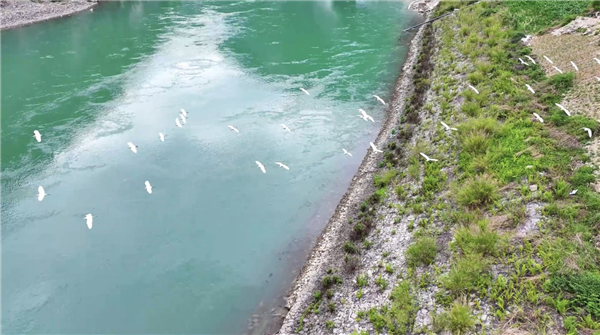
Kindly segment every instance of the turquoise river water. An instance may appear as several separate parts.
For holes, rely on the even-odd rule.
[[[376,94],[389,100],[410,40],[400,31],[421,19],[406,10],[406,2],[259,2],[219,2],[174,1],[170,2],[112,2],[100,4],[94,11],[1,32],[1,159],[2,303],[1,324],[3,333],[67,334],[146,333],[237,334],[245,331],[248,318],[262,308],[268,308],[286,292],[318,234],[328,220],[384,120],[384,108],[371,95]],[[186,125],[178,129],[174,122],[182,107],[190,114]],[[41,203],[36,198],[38,185],[43,185],[49,194]],[[359,119],[358,107],[374,116],[374,123]],[[88,230],[83,217],[88,213],[95,215],[93,229]],[[143,189],[146,179],[155,187],[151,196]],[[41,144],[32,137],[35,128],[43,135]],[[139,147],[136,155],[127,148],[129,140]],[[267,167],[264,175],[255,164],[256,159]],[[280,169],[274,162],[284,162],[291,170]],[[167,135],[164,143],[159,141],[159,131]],[[228,125],[236,126],[240,133],[229,130]],[[342,147],[354,155],[343,155]],[[292,132],[281,129],[283,122]]]

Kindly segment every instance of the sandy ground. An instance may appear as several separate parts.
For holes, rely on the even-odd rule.
[[[98,1],[75,0],[60,2],[34,2],[26,0],[4,0],[0,2],[0,29],[3,30],[66,16],[82,11],[87,10],[96,5]]]

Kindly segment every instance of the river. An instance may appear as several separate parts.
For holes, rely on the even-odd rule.
[[[389,100],[410,40],[400,31],[420,20],[403,2],[259,2],[219,2],[173,1],[169,2],[107,2],[92,11],[2,32],[1,160],[2,326],[3,333],[67,334],[150,333],[237,334],[245,331],[248,318],[260,309],[271,307],[290,285],[321,229],[326,223],[383,122],[385,109],[371,94]],[[174,122],[182,107],[190,114],[186,124],[178,129]],[[358,118],[358,108],[364,108],[375,120],[374,124]],[[95,215],[93,229],[88,230],[83,217],[88,213]],[[36,198],[38,184],[49,194],[41,203]],[[146,179],[155,187],[151,195],[143,189]],[[32,137],[35,128],[43,135],[41,144]],[[127,148],[129,140],[139,147],[136,155]],[[267,167],[264,175],[256,165],[257,159]],[[275,161],[289,165],[289,171],[276,166]],[[167,135],[164,143],[159,140],[159,131]],[[228,125],[236,126],[240,133],[229,130]],[[354,155],[343,155],[342,147]]]

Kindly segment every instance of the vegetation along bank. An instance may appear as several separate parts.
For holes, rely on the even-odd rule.
[[[599,1],[572,1],[466,2],[441,2],[429,17],[435,17],[458,9],[453,14],[419,28],[388,109],[389,118],[375,143],[384,153],[369,152],[297,280],[287,301],[289,310],[279,334],[600,334],[600,185],[597,171],[600,123],[600,60],[600,46]],[[436,160],[427,162],[421,153]]]

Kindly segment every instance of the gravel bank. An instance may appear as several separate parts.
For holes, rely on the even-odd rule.
[[[97,1],[77,0],[73,0],[66,2],[34,2],[26,0],[22,1],[10,0],[12,1],[0,1],[1,16],[0,17],[0,29],[3,30],[17,27],[52,19],[71,15],[75,13],[89,9],[97,4]]]

